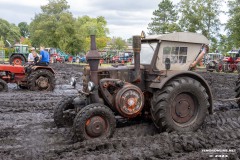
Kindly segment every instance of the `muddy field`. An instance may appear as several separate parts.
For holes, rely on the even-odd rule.
[[[9,85],[10,89],[9,93],[0,93],[0,159],[6,160],[11,159],[87,159],[177,159],[208,159],[212,156],[220,155],[229,157],[227,159],[240,159],[240,111],[234,101],[229,102],[221,101],[221,99],[234,98],[234,88],[237,75],[235,74],[212,73],[200,72],[208,82],[212,89],[214,100],[214,114],[207,116],[206,120],[201,129],[194,133],[190,132],[185,134],[171,133],[158,133],[153,125],[150,121],[143,121],[140,123],[134,123],[126,124],[120,121],[114,135],[111,139],[97,139],[88,141],[73,143],[71,128],[57,128],[53,121],[53,110],[54,106],[62,97],[77,93],[77,90],[69,86],[69,77],[74,75],[78,77],[78,83],[77,88],[81,88],[81,73],[82,67],[77,65],[61,64],[57,64],[52,67],[57,71],[57,85],[54,92],[42,92],[38,93],[19,89],[13,84]],[[211,153],[208,149],[217,149],[222,151]],[[228,153],[224,153],[227,149]]]

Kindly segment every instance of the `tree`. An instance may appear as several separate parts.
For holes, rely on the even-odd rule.
[[[42,45],[53,47],[60,48],[65,51],[69,52],[74,51],[74,46],[75,48],[76,43],[79,43],[74,36],[74,24],[75,20],[70,12],[68,11],[69,7],[66,0],[49,0],[49,1],[48,5],[42,6],[41,5],[42,13],[35,15],[35,17],[31,23],[29,28],[32,42],[33,46],[37,46]]]
[[[109,40],[109,38],[107,38],[107,34],[109,33],[109,29],[105,26],[107,26],[107,23],[104,17],[101,16],[96,18],[92,18],[88,16],[84,16],[82,17],[78,17],[76,21],[75,28],[76,34],[78,38],[82,41],[81,51],[86,53],[90,48],[90,38],[89,38],[92,33],[91,32],[96,35],[96,40],[97,48],[100,49],[106,47],[107,43]]]
[[[112,42],[111,40],[110,47],[111,45],[110,49],[118,51],[125,50],[127,48],[127,44],[126,44],[125,40],[124,40],[120,37],[115,37],[117,38],[113,37]]]
[[[234,1],[229,1],[228,5],[229,7],[229,13],[228,11],[229,16],[229,20],[228,20],[226,25],[227,33],[229,38],[230,39],[228,40],[232,42],[232,46],[237,48],[238,47],[240,46],[240,14],[240,0],[232,0]]]
[[[181,17],[179,23],[183,31],[196,32],[200,32],[208,38],[210,39],[216,36],[219,30],[220,23],[219,16],[220,12],[221,2],[220,0],[181,0],[179,9],[181,14]]]
[[[27,38],[29,35],[29,28],[28,30],[29,27],[27,23],[25,22],[21,22],[18,24],[18,28],[19,26],[21,36]]]
[[[178,18],[176,10],[176,8],[170,0],[162,0],[158,6],[158,9],[153,12],[154,17],[152,19],[151,17],[152,21],[148,26],[149,32],[150,30],[149,34],[163,34],[168,32],[179,31],[180,31],[180,29],[176,22]]]
[[[6,41],[7,40],[12,44],[14,44],[18,42],[19,42],[20,36],[20,31],[18,27],[14,24],[10,24],[9,22],[5,20],[0,18],[0,38],[1,36],[3,41],[5,45],[5,46],[9,46],[8,45]]]

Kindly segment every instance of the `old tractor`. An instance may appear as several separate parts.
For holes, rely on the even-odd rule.
[[[224,73],[225,71],[225,73],[237,71],[239,74],[240,72],[240,59],[239,55],[240,56],[238,52],[240,51],[236,50],[231,50],[233,51],[229,51],[228,54],[231,56],[228,56],[224,57],[223,62],[223,64],[222,69]]]
[[[154,36],[145,37],[137,36],[133,36],[134,65],[125,66],[115,65],[111,67],[99,67],[99,60],[101,57],[96,49],[95,36],[91,35],[91,50],[86,56],[89,64],[89,68],[85,68],[83,89],[79,91],[79,95],[75,97],[68,97],[61,100],[57,105],[54,111],[54,122],[59,128],[70,124],[73,124],[74,137],[80,141],[93,138],[110,137],[113,135],[116,125],[116,118],[125,118],[128,120],[143,116],[150,117],[159,131],[175,131],[184,132],[197,130],[202,124],[207,114],[212,112],[212,95],[208,84],[200,75],[194,72],[190,71],[190,64],[195,60],[202,45],[209,43],[208,39],[202,35],[194,33],[180,32]],[[77,83],[72,77],[72,84]]]
[[[208,53],[206,57],[205,58],[206,70],[211,72],[215,71],[220,72],[222,71],[223,63],[222,64],[223,55],[220,53]]]
[[[15,44],[13,47],[14,49],[13,54],[12,52],[9,56],[9,60],[10,64],[18,65],[22,65],[26,63],[27,61],[28,53],[29,55],[28,45],[19,44]]]
[[[8,87],[7,83],[16,83],[20,88],[25,89],[29,89],[33,91],[50,91],[54,89],[55,85],[55,78],[54,74],[55,74],[54,70],[50,67],[46,66],[37,66],[29,65],[25,66],[17,65],[0,65],[0,92],[3,91],[8,91]]]

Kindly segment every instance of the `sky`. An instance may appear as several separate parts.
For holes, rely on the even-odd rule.
[[[66,0],[70,6],[70,12],[72,12],[73,16],[76,17],[87,15],[93,17],[104,16],[107,21],[109,30],[110,32],[109,37],[121,37],[125,39],[132,37],[132,35],[140,35],[142,31],[148,32],[147,27],[150,22],[153,15],[154,10],[158,9],[158,5],[162,0],[120,0],[116,1],[112,0]],[[48,4],[48,0],[0,0],[0,18],[4,19],[11,23],[15,23],[16,25],[21,22],[26,22],[29,24],[36,14],[41,12],[40,6]],[[226,22],[227,16],[222,16],[221,20],[223,23]],[[177,4],[181,0],[173,0],[173,4]]]

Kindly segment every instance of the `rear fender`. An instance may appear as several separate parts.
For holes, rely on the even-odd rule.
[[[213,102],[212,97],[213,99],[212,93],[210,87],[204,78],[198,74],[190,71],[186,71],[184,72],[175,73],[171,75],[170,75],[167,77],[161,80],[161,83],[153,83],[148,87],[152,88],[161,89],[170,81],[176,78],[183,77],[189,77],[195,79],[200,82],[203,87],[205,88],[209,98],[208,98],[210,105],[210,107],[208,109],[209,113],[212,114],[213,114]]]
[[[55,72],[51,67],[45,66],[33,66],[32,69],[33,70],[46,69],[53,73],[54,75],[55,73]]]

